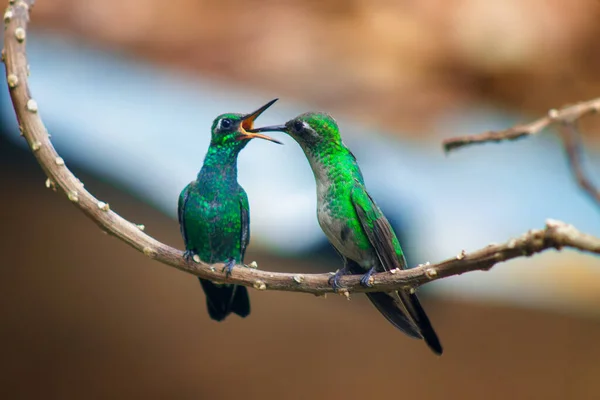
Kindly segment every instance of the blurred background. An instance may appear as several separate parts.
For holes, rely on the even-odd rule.
[[[600,96],[599,1],[583,0],[569,4],[556,0],[423,0],[369,1],[113,0],[37,0],[27,41],[32,91],[59,153],[91,192],[124,217],[146,226],[147,233],[178,248],[183,247],[175,217],[178,193],[195,176],[202,163],[213,118],[222,112],[249,112],[276,96],[281,100],[258,120],[258,125],[280,123],[306,110],[324,110],[337,117],[345,142],[358,157],[370,192],[395,226],[411,264],[434,262],[542,227],[547,217],[566,221],[589,233],[600,235],[600,213],[572,179],[558,138],[552,131],[522,141],[466,148],[445,156],[440,141],[451,136],[504,128],[537,118],[551,108]],[[399,334],[362,296],[317,298],[309,295],[251,291],[253,313],[245,321],[233,316],[221,324],[209,320],[198,279],[152,261],[102,232],[62,196],[44,188],[45,177],[19,136],[6,89],[0,97],[0,253],[0,397],[17,399],[140,398],[278,399],[399,397],[481,399],[597,399],[600,395],[600,267],[600,259],[568,250],[516,260],[485,273],[477,272],[428,284],[419,291],[446,351],[438,359],[423,344]],[[314,178],[300,149],[291,139],[278,134],[285,147],[254,140],[239,157],[240,181],[249,194],[253,235],[246,261],[257,260],[261,269],[294,272],[332,272],[341,265],[316,223]],[[600,184],[600,118],[583,120],[587,171]]]

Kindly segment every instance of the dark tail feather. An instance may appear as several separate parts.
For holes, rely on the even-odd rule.
[[[249,295],[246,286],[235,285],[236,288],[232,305],[231,309],[234,313],[243,318],[250,314],[250,304]]]
[[[366,293],[369,299],[378,310],[390,323],[410,337],[420,339],[422,338],[421,334],[416,326],[407,318],[403,309],[398,300],[393,297],[394,293],[383,293]]]
[[[250,312],[250,303],[248,293],[246,287],[235,285],[218,285],[208,280],[203,279],[199,279],[202,287],[206,295],[206,301],[209,315],[213,320],[222,321],[232,312],[242,317],[248,316]]]
[[[411,318],[413,319],[418,327],[423,338],[426,343],[431,350],[438,355],[443,354],[443,349],[438,337],[425,311],[421,305],[416,293],[411,293],[403,291],[399,291],[398,293]]]

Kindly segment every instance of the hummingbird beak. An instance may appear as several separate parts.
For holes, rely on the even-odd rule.
[[[272,126],[268,126],[249,130],[249,132],[253,133],[266,132],[287,132],[287,129],[286,125],[274,125]]]
[[[277,98],[272,100],[255,111],[243,117],[241,122],[240,129],[241,134],[238,138],[238,140],[248,140],[256,138],[259,138],[271,141],[275,143],[282,144],[282,143],[266,135],[260,134],[254,131],[253,127],[255,119],[263,113],[267,109],[277,101]]]

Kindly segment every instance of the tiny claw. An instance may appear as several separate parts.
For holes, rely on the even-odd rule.
[[[372,267],[369,271],[362,276],[360,280],[360,284],[364,287],[372,287],[373,285],[372,280],[372,276],[371,276],[375,271],[375,267]]]
[[[183,258],[188,262],[190,262],[195,254],[192,250],[186,250],[183,255]]]
[[[338,270],[335,274],[328,279],[328,283],[333,289],[336,294],[340,288],[341,289],[342,289],[342,285],[340,284],[340,280],[342,276],[344,276],[347,272],[345,268],[341,268],[343,269]]]
[[[226,263],[221,272],[227,271],[226,272],[226,277],[227,277],[231,276],[233,268],[234,268],[235,264],[236,264],[235,259],[231,258]]]

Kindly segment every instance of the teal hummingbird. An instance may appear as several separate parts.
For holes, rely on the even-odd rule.
[[[372,273],[408,268],[401,246],[389,222],[367,191],[362,174],[355,157],[342,141],[337,123],[330,115],[323,113],[304,113],[282,125],[258,128],[250,131],[255,133],[279,131],[287,133],[300,145],[310,164],[316,181],[317,193],[317,217],[320,226],[333,246],[342,257],[344,264],[343,268],[337,271],[329,282],[335,290],[341,289],[340,278],[345,274],[362,274],[361,285],[369,287]],[[443,350],[437,335],[414,290],[401,290],[387,293],[367,293],[368,298],[385,318],[398,329],[413,338],[423,339],[434,353],[441,355]]]
[[[282,144],[266,135],[248,132],[253,126],[254,120],[278,99],[274,99],[257,110],[247,115],[230,113],[218,116],[213,122],[211,129],[211,141],[202,167],[195,180],[188,184],[180,194],[178,204],[178,219],[186,250],[183,256],[188,260],[197,255],[201,261],[208,263],[226,263],[227,274],[231,274],[234,265],[243,263],[244,257],[250,238],[250,221],[248,196],[237,180],[237,160],[240,152],[252,138],[260,138]],[[208,280],[199,279],[205,293],[208,312],[212,319],[222,321],[232,312],[243,318],[250,314],[250,302],[246,287],[237,285],[214,283]]]

